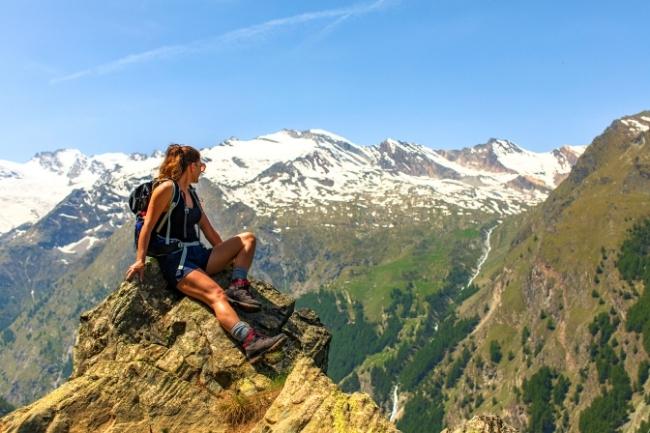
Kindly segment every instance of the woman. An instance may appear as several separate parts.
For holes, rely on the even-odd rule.
[[[168,282],[185,294],[202,302],[211,307],[219,322],[242,346],[250,362],[255,362],[265,353],[278,347],[285,342],[285,336],[281,334],[271,337],[262,336],[245,322],[241,321],[229,302],[251,311],[259,310],[262,305],[250,295],[247,274],[254,256],[256,237],[249,231],[223,241],[203,211],[190,184],[197,182],[206,165],[200,161],[200,153],[192,147],[173,144],[168,147],[153,190],[138,240],[136,260],[128,269],[125,279],[130,280],[135,276],[143,279],[146,253],[156,246],[166,245],[165,238],[172,239],[171,245],[184,245],[166,254],[157,256],[163,275]],[[209,276],[225,268],[234,258],[234,268],[231,283],[225,291]],[[211,250],[200,244],[197,224],[211,245]],[[173,211],[165,215],[171,206]]]

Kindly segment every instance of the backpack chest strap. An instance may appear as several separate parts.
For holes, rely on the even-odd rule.
[[[178,267],[176,272],[176,276],[178,277],[183,274],[182,273],[187,256],[187,251],[188,247],[201,245],[200,241],[194,241],[190,242],[180,242],[181,245],[182,243],[182,251],[181,256]]]

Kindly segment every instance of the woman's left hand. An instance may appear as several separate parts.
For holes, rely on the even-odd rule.
[[[145,266],[144,262],[140,260],[136,260],[128,269],[126,273],[125,278],[128,282],[132,280],[133,276],[137,276],[140,282],[144,277],[144,272]]]

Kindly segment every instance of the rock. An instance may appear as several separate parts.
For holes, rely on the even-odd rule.
[[[252,281],[252,290],[263,305],[262,312],[241,314],[242,318],[269,335],[283,332],[289,337],[283,349],[267,356],[253,367],[238,346],[219,325],[211,310],[202,304],[167,287],[154,261],[147,265],[144,284],[124,283],[96,308],[81,315],[81,323],[74,351],[74,368],[70,380],[40,400],[16,410],[0,420],[0,431],[5,432],[217,432],[232,431],[232,427],[224,420],[223,401],[229,395],[251,396],[269,391],[277,377],[288,374],[298,358],[309,357],[314,369],[321,372],[326,365],[330,334],[312,311],[294,312],[294,301],[264,282]],[[226,271],[214,277],[223,287],[229,276]]]
[[[399,433],[398,429],[381,414],[380,409],[368,395],[360,393],[348,394],[344,393],[315,365],[313,359],[304,357],[300,359],[287,379],[284,387],[262,419],[250,432],[255,433],[304,433],[327,432],[384,433],[382,432]]]
[[[463,423],[452,430],[448,429],[444,429],[441,433],[520,433],[516,429],[505,423],[500,417],[492,415],[477,415],[470,420]]]

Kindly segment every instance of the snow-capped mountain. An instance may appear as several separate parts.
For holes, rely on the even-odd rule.
[[[547,153],[536,153],[528,151],[507,140],[490,139],[487,143],[460,150],[439,151],[451,160],[468,167],[500,173],[508,173],[535,178],[552,187],[556,186],[563,178],[584,151],[584,146],[565,146]]]
[[[297,131],[285,130],[251,140],[228,140],[221,145],[201,151],[210,161],[205,176],[223,188],[227,199],[233,202],[244,202],[261,214],[269,214],[281,206],[317,206],[326,202],[357,200],[375,203],[399,203],[405,195],[416,196],[423,206],[437,206],[443,202],[467,208],[499,213],[518,213],[525,207],[539,202],[569,173],[572,164],[583,151],[584,147],[566,147],[559,151],[540,153],[526,151],[504,140],[493,140],[486,144],[454,152],[436,151],[422,145],[389,139],[375,146],[359,146],[341,137],[322,130]]]
[[[90,191],[102,185],[106,185],[117,194],[123,197],[129,191],[119,179],[148,177],[159,162],[159,157],[149,157],[139,154],[110,153],[89,157],[74,149],[66,149],[53,152],[44,152],[36,154],[32,159],[23,164],[0,160],[0,183],[3,192],[0,202],[4,211],[0,215],[0,233],[4,233],[23,224],[36,222],[48,214],[65,198],[75,190]]]
[[[288,206],[315,206],[332,201],[360,200],[375,203],[399,203],[405,195],[418,198],[422,206],[440,206],[445,203],[497,213],[517,213],[527,206],[538,202],[566,176],[585,147],[566,147],[546,153],[529,152],[506,140],[491,140],[487,143],[456,151],[433,150],[422,145],[389,139],[375,146],[360,146],[329,132],[315,129],[306,131],[284,130],[249,140],[229,139],[218,145],[201,151],[208,164],[205,176],[222,189],[227,201],[245,203],[259,213],[268,215],[278,208]],[[64,220],[85,222],[81,231],[77,224],[68,237],[60,233],[48,241],[50,246],[65,252],[74,251],[83,241],[91,246],[99,233],[110,234],[111,228],[119,226],[126,215],[125,198],[137,183],[153,175],[161,160],[160,151],[153,155],[112,153],[88,157],[75,149],[39,153],[24,165],[0,160],[0,184],[4,193],[0,199],[4,211],[0,217],[0,233],[5,233],[24,224],[32,224],[47,216],[55,227],[65,227]],[[56,208],[58,213],[47,215]]]

